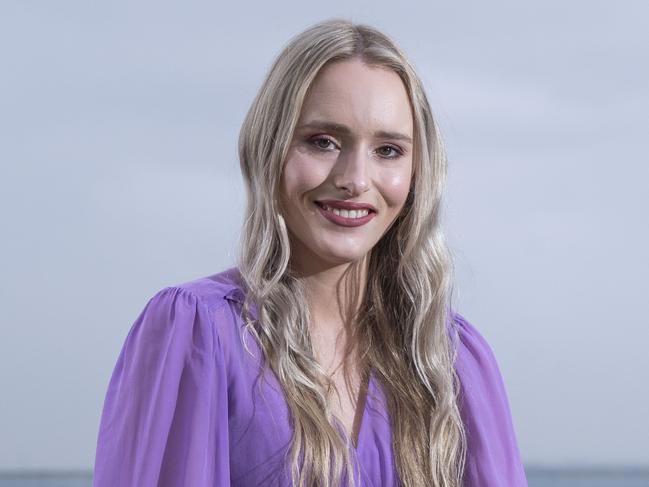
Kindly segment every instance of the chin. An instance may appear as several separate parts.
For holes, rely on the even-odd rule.
[[[332,263],[339,265],[346,264],[350,264],[360,259],[360,257],[358,257],[344,256],[337,259],[332,259]]]
[[[336,265],[349,264],[362,259],[367,253],[357,253],[332,254],[328,254],[325,256],[325,260],[331,263]]]

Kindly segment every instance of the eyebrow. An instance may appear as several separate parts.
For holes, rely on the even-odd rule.
[[[334,122],[316,120],[303,124],[298,127],[298,129],[310,128],[315,129],[322,129],[336,133],[347,135],[351,135],[351,129],[345,125]],[[412,138],[406,135],[398,132],[380,130],[374,132],[374,136],[378,138],[387,138],[405,141],[412,144]]]

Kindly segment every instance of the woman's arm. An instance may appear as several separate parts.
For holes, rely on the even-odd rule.
[[[170,287],[162,290],[152,297],[129,331],[110,380],[101,417],[94,468],[93,487],[203,487],[229,484],[228,412],[227,381],[220,342],[205,305],[189,291],[178,287]]]
[[[458,326],[459,338],[459,346],[455,364],[456,371],[461,382],[460,401],[460,408],[467,436],[467,453],[464,482],[464,487],[528,487],[515,435],[508,401],[504,385],[498,365],[492,350],[482,335],[462,316],[455,312],[455,321]]]

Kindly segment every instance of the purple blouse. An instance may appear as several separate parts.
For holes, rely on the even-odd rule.
[[[237,268],[233,267],[217,274],[162,289],[149,300],[128,333],[108,385],[98,433],[93,480],[93,487],[159,487],[290,486],[290,473],[283,465],[291,435],[288,409],[275,376],[270,369],[263,382],[261,396],[255,382],[261,359],[261,352],[254,340],[246,334],[245,338],[254,358],[242,347],[243,323],[240,315],[243,296]],[[513,427],[507,396],[495,357],[485,339],[461,315],[454,313],[453,318],[459,326],[459,348],[455,366],[461,382],[460,407],[467,434],[468,448],[464,485],[468,487],[512,487],[527,486]],[[354,476],[358,486],[400,486],[391,451],[391,432],[385,400],[378,380],[371,374],[356,447],[351,446],[352,458],[358,461]]]

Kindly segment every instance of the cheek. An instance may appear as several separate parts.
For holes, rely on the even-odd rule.
[[[284,169],[281,183],[282,191],[287,199],[294,199],[299,198],[305,193],[318,187],[326,180],[328,172],[326,167],[321,163],[299,153],[294,153],[287,160]]]
[[[385,175],[382,182],[384,196],[388,205],[396,207],[401,207],[406,201],[410,188],[412,177],[410,170],[406,171],[395,171]]]

